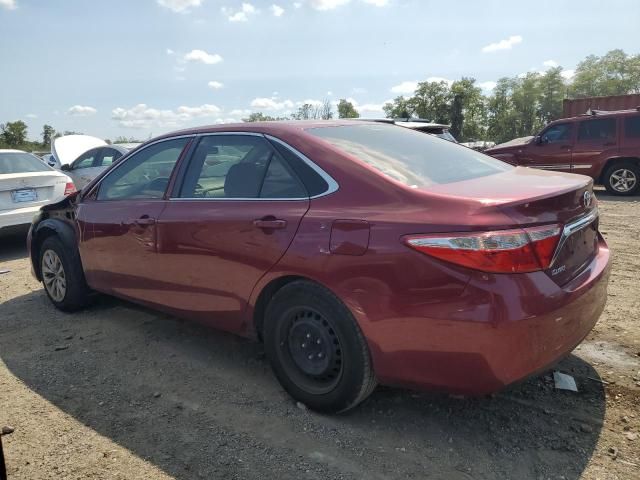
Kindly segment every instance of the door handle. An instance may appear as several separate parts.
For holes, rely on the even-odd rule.
[[[148,216],[148,215],[144,215],[139,218],[133,221],[136,225],[143,226],[152,225],[156,223],[155,219]]]
[[[258,228],[265,229],[282,229],[286,228],[287,224],[286,220],[277,219],[272,217],[266,217],[261,219],[257,219],[253,221],[253,225]]]

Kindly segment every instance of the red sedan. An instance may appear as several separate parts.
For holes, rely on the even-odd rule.
[[[610,252],[598,230],[598,213],[590,177],[515,167],[456,144],[396,126],[368,122],[325,121],[321,122],[280,122],[217,126],[176,132],[150,141],[130,153],[76,195],[43,209],[32,225],[29,241],[34,272],[54,305],[67,312],[87,305],[93,291],[120,297],[245,336],[261,338],[277,378],[294,398],[320,411],[343,411],[356,405],[369,395],[377,383],[477,394],[490,393],[547,368],[571,352],[593,328],[605,305]]]

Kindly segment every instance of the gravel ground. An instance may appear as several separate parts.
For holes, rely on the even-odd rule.
[[[576,377],[579,393],[555,390],[548,374],[511,388],[491,398],[465,399],[381,387],[356,410],[339,416],[321,416],[295,404],[278,385],[259,345],[104,296],[92,308],[70,316],[56,311],[47,300],[39,284],[31,277],[23,237],[0,238],[0,270],[11,270],[0,277],[0,425],[16,429],[2,437],[10,479],[215,479],[379,479],[383,478],[444,479],[640,479],[640,271],[640,198],[618,199],[600,192],[603,230],[614,252],[614,266],[607,309],[589,338],[557,368]]]

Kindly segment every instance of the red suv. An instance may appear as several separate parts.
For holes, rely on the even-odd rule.
[[[614,111],[596,111],[577,117],[561,119],[551,123],[535,137],[524,137],[489,148],[484,153],[512,164],[556,171],[578,173],[588,175],[597,182],[603,184],[609,192],[619,195],[631,195],[637,193],[640,186],[640,107],[634,110]]]

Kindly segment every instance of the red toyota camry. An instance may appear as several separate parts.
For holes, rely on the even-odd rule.
[[[156,138],[137,148],[74,196],[43,209],[32,225],[29,241],[34,272],[55,307],[68,311],[85,306],[95,291],[127,299],[232,332],[261,339],[278,380],[294,398],[320,411],[344,411],[364,400],[378,383],[477,394],[489,393],[545,369],[570,353],[589,333],[605,306],[610,253],[598,229],[598,211],[589,177],[512,166],[456,144],[398,126],[354,121],[242,123],[186,130]]]

